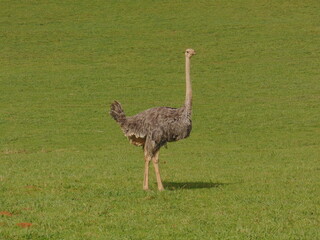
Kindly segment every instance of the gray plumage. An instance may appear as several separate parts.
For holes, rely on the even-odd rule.
[[[127,117],[120,103],[115,100],[111,105],[110,114],[113,118],[120,126],[124,134],[129,140],[133,144],[137,146],[142,146],[144,150],[145,160],[146,161],[145,170],[144,189],[148,190],[148,168],[150,160],[153,160],[156,172],[158,185],[158,190],[163,190],[162,184],[158,167],[158,155],[160,148],[168,142],[177,141],[181,139],[187,138],[190,134],[192,127],[191,115],[192,101],[192,94],[190,76],[190,57],[196,53],[193,49],[187,49],[185,53],[186,59],[186,98],[184,106],[180,108],[160,107],[152,108],[144,111],[136,115]]]
[[[130,117],[126,117],[120,103],[116,101],[111,104],[111,109],[110,114],[119,124],[125,136],[129,139],[131,143],[137,146],[144,146],[146,152],[152,157],[153,157],[158,150],[168,142],[178,141],[179,140],[188,137],[191,131],[192,126],[191,113],[188,113],[186,107],[178,108],[162,107],[152,108]]]

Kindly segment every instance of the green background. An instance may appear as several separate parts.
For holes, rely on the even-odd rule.
[[[0,239],[67,239],[277,239],[320,239],[320,153],[320,83],[320,6],[318,1],[261,0],[201,1],[68,1],[11,1],[1,0],[0,13],[0,212],[10,212],[12,216],[0,214]],[[108,114],[110,102],[119,100],[129,116],[149,108],[159,106],[179,107],[183,105],[185,90],[183,51],[187,48],[194,48],[198,54],[192,58],[191,76],[193,83],[193,130],[189,139],[170,144],[160,152],[160,167],[166,191],[159,193],[156,189],[155,177],[151,168],[151,192],[142,191],[144,159],[142,150],[129,145],[118,126]],[[16,223],[33,223],[30,228],[20,228]]]

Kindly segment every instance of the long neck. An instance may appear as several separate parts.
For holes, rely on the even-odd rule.
[[[190,75],[190,58],[186,56],[186,90],[185,106],[187,113],[188,116],[191,116],[192,106],[192,89]]]

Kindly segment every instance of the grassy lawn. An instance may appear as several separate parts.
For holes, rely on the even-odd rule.
[[[320,6],[318,0],[242,1],[99,1],[17,1],[1,0],[0,12],[0,239],[65,240],[146,239],[320,239],[320,14]],[[193,130],[189,139],[170,144],[160,152],[160,167],[166,191],[158,193],[153,169],[150,168],[151,192],[142,191],[144,161],[141,149],[130,145],[115,122],[108,114],[110,102],[120,100],[128,116],[155,106],[180,107],[184,101],[185,88],[184,71],[184,49],[191,47],[198,52],[192,59],[192,77],[194,94]]]

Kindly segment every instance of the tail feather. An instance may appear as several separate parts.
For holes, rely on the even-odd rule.
[[[126,119],[126,117],[123,109],[122,108],[121,104],[119,102],[115,101],[111,104],[110,114],[115,121],[117,122],[121,125],[123,125],[125,123]]]

